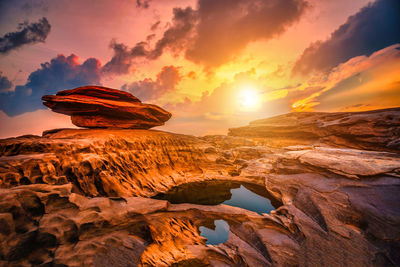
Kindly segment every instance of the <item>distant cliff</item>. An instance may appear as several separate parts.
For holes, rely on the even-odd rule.
[[[233,136],[256,137],[263,138],[272,145],[305,144],[316,144],[314,145],[327,144],[333,146],[366,149],[384,151],[400,151],[400,108],[385,109],[362,112],[338,112],[334,113],[312,112],[302,112],[286,114],[270,118],[253,121],[248,126],[229,129],[229,135]]]

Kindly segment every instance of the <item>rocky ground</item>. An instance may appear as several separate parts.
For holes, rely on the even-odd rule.
[[[0,265],[7,266],[287,266],[400,266],[400,151],[399,146],[400,108],[362,113],[297,113],[254,122],[246,127],[231,129],[229,136],[207,136],[202,138],[150,130],[70,129],[48,131],[41,136],[25,136],[0,140]],[[270,214],[259,214],[239,208],[224,205],[208,206],[189,204],[175,204],[151,198],[178,185],[192,182],[216,180],[239,181],[263,186],[283,205]],[[230,224],[229,241],[219,245],[208,245],[199,234],[199,225],[211,227],[215,219],[222,219]]]

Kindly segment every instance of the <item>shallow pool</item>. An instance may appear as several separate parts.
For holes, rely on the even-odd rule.
[[[165,199],[175,204],[183,203],[187,203],[207,205],[214,205],[223,204],[238,207],[259,213],[267,213],[281,205],[279,202],[275,201],[265,188],[261,186],[249,184],[227,181],[209,181],[207,182],[197,182],[185,184],[176,187],[164,194],[159,194],[154,198],[161,199]]]
[[[174,204],[185,203],[208,205],[214,205],[223,204],[237,207],[256,212],[260,214],[267,213],[281,205],[278,201],[274,200],[265,188],[261,186],[243,183],[228,181],[208,181],[204,182],[195,182],[181,185],[173,188],[164,194],[159,194],[153,198],[164,199]],[[216,245],[227,241],[229,237],[229,224],[224,220],[214,220],[214,226],[207,225],[212,228],[204,226],[199,226],[200,235],[207,238],[206,244]]]
[[[228,223],[224,220],[216,220],[214,221],[215,229],[211,229],[204,226],[200,226],[199,228],[200,232],[200,235],[208,239],[205,243],[215,245],[226,242],[228,240],[229,236],[229,230],[230,228]]]

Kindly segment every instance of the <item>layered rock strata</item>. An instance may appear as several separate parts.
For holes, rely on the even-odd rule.
[[[400,152],[400,108],[385,109],[362,112],[337,112],[333,113],[313,112],[306,112],[290,113],[270,118],[253,121],[248,126],[229,129],[229,135],[233,136],[237,136],[261,138],[274,146],[284,146],[301,144],[306,145],[319,145],[324,144],[335,146],[384,151]]]
[[[73,124],[80,127],[93,128],[119,128],[142,129],[148,129],[157,126],[164,125],[165,122],[170,119],[171,114],[160,107],[156,105],[142,103],[139,99],[127,92],[98,86],[86,86],[70,90],[61,91],[54,95],[46,95],[42,97],[43,104],[55,112],[70,115]]]

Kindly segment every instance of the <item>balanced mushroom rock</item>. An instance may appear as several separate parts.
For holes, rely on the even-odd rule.
[[[42,97],[43,104],[55,112],[70,115],[73,124],[80,127],[93,128],[114,128],[137,129],[148,129],[153,127],[162,125],[171,118],[172,114],[156,105],[142,103],[138,98],[127,92],[109,88],[96,86],[86,86],[68,90],[61,91],[54,95],[46,95]]]

